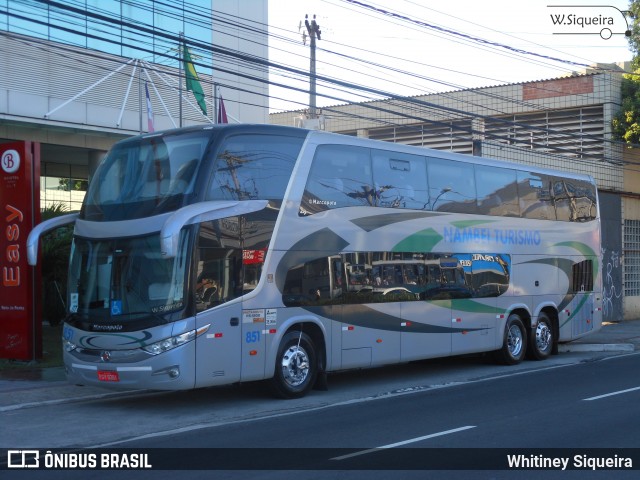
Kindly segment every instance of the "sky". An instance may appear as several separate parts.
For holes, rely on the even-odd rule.
[[[363,92],[318,80],[318,107],[383,98],[384,94],[415,95],[552,78],[584,69],[584,65],[629,61],[632,56],[625,35],[627,21],[621,12],[628,8],[628,0],[526,0],[459,0],[453,1],[407,0],[270,0],[269,5],[270,44],[269,55],[271,61],[308,72],[310,48],[301,41],[305,14],[315,15],[322,33],[317,45],[317,74],[373,89],[380,92]],[[270,86],[270,111],[297,110],[309,105],[308,80],[290,73],[285,77],[274,72],[270,80],[295,86],[301,93]]]

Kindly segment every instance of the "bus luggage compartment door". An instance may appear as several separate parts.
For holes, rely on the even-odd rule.
[[[377,304],[345,305],[337,307],[342,309],[342,322],[341,326],[342,332],[342,368],[354,368],[395,363],[400,362],[400,333],[397,326],[400,322],[400,303],[392,303],[384,304]]]
[[[433,300],[434,301],[406,302],[402,304],[401,361],[407,361],[451,355],[452,346],[450,301]]]
[[[572,320],[572,337],[576,337],[591,331],[593,329],[594,319],[594,293],[578,293],[573,302],[576,310]]]

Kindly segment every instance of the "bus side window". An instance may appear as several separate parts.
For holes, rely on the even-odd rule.
[[[302,144],[303,139],[276,135],[239,135],[228,138],[219,150],[219,154],[214,160],[215,167],[206,198],[208,200],[237,200],[260,199],[281,201],[289,181]]]
[[[356,206],[377,206],[379,201],[378,193],[374,189],[369,148],[337,145],[322,145],[317,148],[304,192],[299,213],[302,216],[318,213],[329,209]]]
[[[553,177],[546,175],[519,171],[517,175],[518,179],[518,190],[520,201],[520,209],[522,217],[533,219],[556,220],[555,208],[553,204],[552,190],[553,186]]]
[[[429,198],[428,210],[461,213],[476,213],[476,190],[473,165],[455,161],[429,157],[427,160],[428,164]]]
[[[518,199],[517,180],[516,171],[509,169],[489,166],[475,165],[475,173],[478,202],[478,213],[484,215],[490,215],[516,217],[520,217],[520,209]]]
[[[374,184],[379,198],[379,206],[395,208],[424,209],[428,202],[428,190],[426,164],[425,158],[421,156],[389,152],[381,150],[372,150],[372,159]]]
[[[556,178],[552,190],[557,219],[565,221],[578,222],[590,221],[595,219],[595,195],[592,194],[592,186],[586,182],[575,180]]]

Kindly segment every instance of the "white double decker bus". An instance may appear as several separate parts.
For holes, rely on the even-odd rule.
[[[541,360],[555,352],[558,342],[570,341],[600,328],[602,315],[599,218],[596,186],[590,177],[425,149],[315,131],[264,125],[236,125],[186,128],[139,136],[119,142],[112,148],[94,175],[80,212],[40,224],[28,238],[29,262],[36,264],[39,235],[61,224],[76,222],[69,268],[68,311],[63,330],[64,363],[70,383],[126,389],[186,389],[265,379],[280,397],[300,397],[325,380],[328,372],[493,350],[500,361],[515,365],[526,357]]]

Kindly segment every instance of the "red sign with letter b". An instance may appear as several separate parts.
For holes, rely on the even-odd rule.
[[[39,144],[31,142],[0,143],[0,358],[29,360],[41,357],[41,325],[39,305],[34,301],[36,291],[41,291],[36,286],[35,269],[27,264],[26,246],[27,238],[31,230],[40,221],[39,183],[40,167]]]

